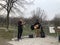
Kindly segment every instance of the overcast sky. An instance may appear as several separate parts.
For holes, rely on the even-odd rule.
[[[43,10],[44,10],[47,15],[47,20],[49,20],[54,19],[52,18],[56,15],[54,14],[59,14],[60,12],[60,0],[34,0],[34,3],[30,5],[27,5],[27,9],[25,11],[25,15],[24,13],[25,17],[30,17],[31,15],[30,16],[30,11],[31,11],[37,8],[38,7],[39,7]],[[21,9],[20,7],[19,9]],[[1,3],[1,2],[0,1],[0,3]],[[17,14],[17,16],[18,16],[18,15]]]
[[[52,18],[56,15],[54,14],[59,14],[60,12],[60,0],[35,0],[34,4],[30,6],[28,6],[28,11],[30,11],[38,7],[39,7],[43,10],[45,10],[45,14],[46,13],[48,18],[46,19],[52,20],[50,19],[54,19]],[[27,17],[31,15],[26,15]],[[28,12],[27,14],[29,14]]]

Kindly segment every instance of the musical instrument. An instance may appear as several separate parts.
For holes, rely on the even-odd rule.
[[[34,29],[38,29],[39,25],[37,23],[34,27]]]

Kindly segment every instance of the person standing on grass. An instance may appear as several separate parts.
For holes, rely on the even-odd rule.
[[[18,37],[17,35],[18,40],[21,39],[22,34],[23,30],[23,25],[25,24],[21,18],[18,22]]]

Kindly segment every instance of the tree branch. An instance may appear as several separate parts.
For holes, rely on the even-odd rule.
[[[21,13],[22,14],[24,13],[22,12],[18,9],[19,8],[14,7],[13,7],[16,11]]]
[[[24,5],[20,3],[16,2],[16,4],[23,8],[24,9],[26,9]],[[13,5],[17,6],[15,4]]]
[[[2,7],[1,11],[3,8],[7,10],[6,5],[0,4]]]
[[[34,0],[30,2],[24,0],[20,3],[25,4],[31,4],[35,1]]]
[[[17,0],[13,1],[11,2],[14,3],[17,1]]]

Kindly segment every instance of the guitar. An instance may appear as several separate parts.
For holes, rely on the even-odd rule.
[[[34,29],[38,29],[39,25],[37,23],[34,27]]]

